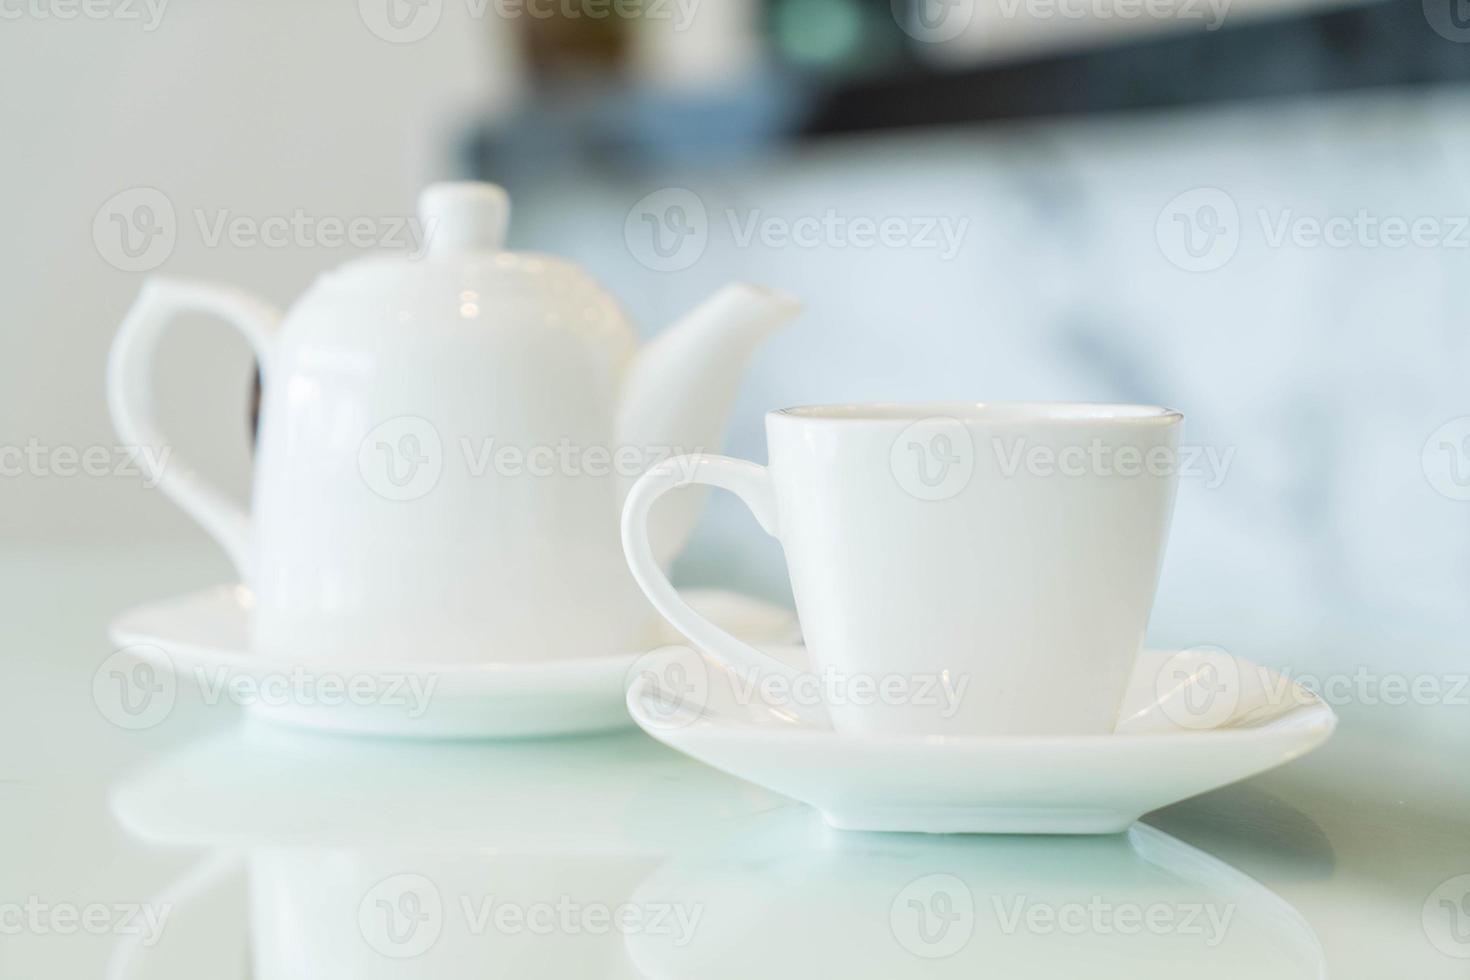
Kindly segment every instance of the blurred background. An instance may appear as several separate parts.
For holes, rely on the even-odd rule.
[[[225,581],[231,572],[205,535],[128,467],[105,411],[102,371],[113,331],[149,273],[222,279],[287,306],[318,273],[372,247],[413,248],[412,203],[424,182],[457,176],[496,180],[512,192],[512,246],[562,253],[585,265],[622,300],[648,335],[724,281],[747,278],[799,294],[808,312],[760,352],[733,418],[726,450],[763,460],[766,408],[834,400],[1116,400],[1161,403],[1184,410],[1197,464],[1184,478],[1154,627],[1158,642],[1217,643],[1262,661],[1320,670],[1351,643],[1354,663],[1463,665],[1470,577],[1470,352],[1465,299],[1470,260],[1470,6],[1460,0],[651,0],[8,0],[0,5],[0,186],[5,189],[0,377],[0,531],[19,575],[86,561],[191,589],[203,560]],[[229,328],[200,319],[172,332],[159,377],[177,452],[247,495],[252,364]],[[677,574],[784,597],[782,557],[735,502],[715,498]]]

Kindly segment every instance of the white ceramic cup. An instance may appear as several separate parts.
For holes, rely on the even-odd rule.
[[[646,533],[650,507],[665,492],[692,481],[734,491],[784,548],[815,681],[801,689],[818,691],[838,732],[965,735],[1094,734],[1111,732],[1150,614],[1175,496],[1181,414],[1152,406],[1054,403],[940,404],[795,407],[767,414],[769,466],[709,455],[657,464],[633,486],[623,513],[623,543],[633,575],[657,610],[697,646],[736,670],[777,675],[778,686],[749,686],[751,692],[796,691],[792,669],[702,619],[681,600],[654,558]]]

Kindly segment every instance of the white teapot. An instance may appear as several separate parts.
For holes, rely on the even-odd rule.
[[[637,474],[665,454],[717,449],[744,365],[758,343],[800,309],[789,296],[741,283],[725,287],[639,352],[634,328],[615,300],[577,266],[552,256],[501,250],[509,209],[503,189],[483,183],[447,183],[426,188],[419,205],[430,248],[422,258],[376,255],[321,275],[283,318],[269,305],[230,288],[172,279],[150,279],[119,330],[109,365],[109,405],[120,436],[131,445],[159,445],[150,392],[152,353],[167,322],[186,310],[213,314],[235,325],[252,344],[261,367],[263,399],[250,515],[174,458],[147,475],[219,541],[253,591],[252,641],[258,653],[295,660],[367,665],[577,658],[627,652],[653,635],[655,618],[628,574],[619,543],[618,516],[623,496]],[[659,554],[670,561],[693,526],[699,501],[675,498],[660,512]]]

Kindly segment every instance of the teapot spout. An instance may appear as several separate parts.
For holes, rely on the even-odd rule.
[[[746,283],[733,283],[722,288],[650,342],[636,356],[625,377],[616,430],[620,445],[637,447],[649,454],[718,452],[748,359],[767,336],[797,316],[802,304],[789,294]],[[655,555],[664,566],[679,552],[697,520],[704,495],[691,487],[668,497],[652,516],[651,535]],[[630,476],[621,488],[625,495],[633,480]]]

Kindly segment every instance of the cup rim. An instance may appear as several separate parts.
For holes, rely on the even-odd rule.
[[[1168,425],[1183,420],[1183,414],[1177,410],[1161,406],[1131,403],[1082,402],[982,402],[940,401],[936,402],[888,402],[815,404],[789,407],[771,411],[770,417],[780,416],[805,422],[838,424],[867,423],[911,423],[934,418],[950,419],[964,423],[1007,422],[1087,424],[1121,424]]]

